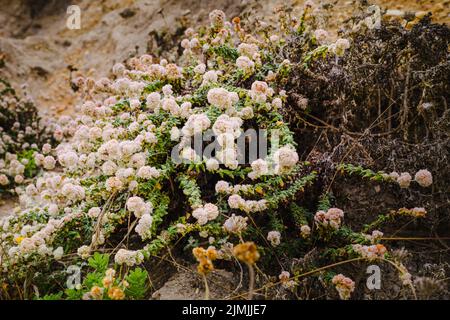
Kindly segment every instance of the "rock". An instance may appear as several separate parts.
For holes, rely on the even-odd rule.
[[[3,217],[10,215],[14,213],[14,209],[18,206],[17,200],[13,198],[9,198],[5,199],[0,199],[0,219]]]
[[[204,279],[193,269],[181,271],[172,276],[163,286],[152,295],[152,299],[157,300],[200,300],[205,299]],[[215,299],[222,300],[231,295],[238,285],[238,282],[232,273],[224,270],[216,270],[207,275],[207,279],[210,292],[209,297],[211,299]]]

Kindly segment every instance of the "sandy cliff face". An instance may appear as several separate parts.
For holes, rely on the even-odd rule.
[[[0,69],[0,76],[6,77],[15,85],[27,84],[28,91],[42,110],[53,109],[61,113],[72,112],[78,96],[71,90],[70,79],[79,73],[97,78],[108,74],[112,65],[133,55],[148,52],[160,55],[172,45],[173,35],[180,36],[184,25],[190,25],[204,21],[212,9],[219,8],[223,9],[229,17],[239,15],[253,21],[270,21],[273,9],[281,1],[277,0],[186,0],[170,0],[166,1],[154,0],[106,0],[96,1],[82,0],[76,1],[58,0],[20,0],[14,1],[0,0],[0,63],[5,65]],[[414,12],[432,10],[439,21],[448,21],[449,16],[448,7],[450,1],[400,1],[378,0],[374,2],[388,8]],[[329,23],[336,31],[342,22],[350,17],[355,11],[359,1],[337,1],[326,0],[314,2],[331,6]],[[81,30],[71,30],[65,25],[69,16],[66,11],[69,4],[77,4],[81,10]],[[293,1],[294,5],[299,7],[304,3],[300,1]]]

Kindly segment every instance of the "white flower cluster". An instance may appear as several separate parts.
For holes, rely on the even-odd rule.
[[[228,114],[233,114],[235,111],[233,105],[239,101],[239,95],[235,92],[229,92],[228,90],[218,87],[220,88],[213,88],[208,91],[207,95],[207,99],[210,104],[224,111]]]
[[[234,194],[228,198],[228,203],[231,209],[239,209],[247,213],[254,212],[260,212],[266,210],[268,207],[267,200],[263,199],[259,200],[247,200],[243,199],[240,195]]]
[[[299,157],[297,153],[293,147],[289,145],[280,148],[274,153],[273,158],[276,165],[275,166],[275,173],[281,174],[283,173],[290,172],[292,169],[297,163],[299,161]]]
[[[387,250],[385,246],[380,244],[376,244],[368,246],[366,245],[355,244],[353,245],[352,246],[353,250],[360,255],[360,256],[369,260],[374,260],[379,258],[383,258]]]
[[[344,218],[344,213],[341,209],[335,208],[331,208],[326,212],[321,210],[316,213],[314,217],[315,222],[320,226],[327,227],[329,227],[333,229],[338,229],[340,226],[342,222],[343,216]]]
[[[203,113],[199,114],[194,114],[190,116],[189,117],[187,121],[181,130],[182,134],[187,137],[190,137],[195,135],[201,133],[210,127],[211,123],[207,115]]]
[[[341,39],[336,40],[336,42],[328,46],[329,50],[335,54],[337,55],[335,56],[342,57],[345,53],[346,49],[350,48],[350,43],[347,39],[339,38]]]
[[[339,275],[335,275],[332,279],[332,282],[335,286],[341,299],[346,300],[350,298],[351,294],[355,289],[355,284],[353,280],[347,277],[346,277],[342,274],[337,274]]]
[[[151,203],[152,202],[146,202],[141,198],[137,196],[133,196],[128,199],[126,204],[129,211],[131,211],[137,218],[141,218],[143,215],[147,214],[151,214],[153,207]]]
[[[141,166],[137,172],[137,177],[142,178],[140,179],[148,180],[161,177],[160,176],[160,174],[159,170],[153,167],[149,166]]]
[[[279,276],[280,281],[282,286],[286,289],[291,289],[295,287],[296,283],[295,281],[290,279],[290,273],[287,271],[282,271]]]
[[[247,227],[247,223],[248,217],[236,216],[235,214],[231,214],[233,215],[227,219],[224,223],[223,226],[224,230],[225,230],[230,233],[239,234],[243,232]]]
[[[252,84],[251,88],[250,92],[249,92],[252,99],[257,103],[264,103],[266,102],[268,97],[272,97],[274,93],[273,89],[269,87],[267,83],[263,81],[256,81]]]
[[[251,164],[252,171],[248,174],[248,177],[253,180],[265,175],[269,174],[269,165],[266,160],[260,159],[254,160]]]
[[[384,174],[385,179],[397,182],[401,188],[409,188],[412,180],[412,176],[407,172],[404,172],[400,174],[394,171],[389,174]],[[416,181],[419,185],[423,187],[427,187],[431,186],[433,182],[433,178],[431,173],[425,169],[417,171],[414,177],[414,181]]]
[[[267,236],[267,239],[271,244],[274,247],[278,246],[281,242],[281,233],[277,231],[270,231]]]
[[[218,207],[216,205],[209,203],[206,204],[193,210],[192,216],[195,218],[200,225],[203,225],[210,221],[214,220],[218,217],[219,213]]]
[[[143,254],[139,251],[128,250],[124,249],[120,249],[116,254],[114,260],[116,264],[122,265],[124,264],[131,267],[131,266],[138,265],[143,262],[144,258]]]
[[[142,240],[145,240],[151,237],[151,229],[153,221],[153,219],[151,215],[147,213],[143,214],[138,223],[135,229],[136,232],[141,236]]]
[[[368,234],[364,235],[366,239],[372,243],[373,244],[377,243],[383,236],[384,235],[383,232],[382,232],[378,230],[374,230],[373,232],[372,230],[372,234]]]

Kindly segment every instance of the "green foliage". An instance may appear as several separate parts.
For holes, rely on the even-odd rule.
[[[132,271],[124,278],[130,285],[126,288],[125,292],[127,296],[133,299],[143,299],[146,295],[148,288],[148,272],[140,268],[136,268]]]
[[[89,266],[96,270],[97,271],[103,273],[107,269],[109,262],[110,258],[108,254],[101,254],[97,252],[95,252],[93,256],[88,260]]]

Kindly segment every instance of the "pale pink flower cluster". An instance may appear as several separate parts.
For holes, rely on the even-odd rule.
[[[323,44],[326,43],[327,39],[328,39],[329,35],[327,31],[322,29],[318,29],[314,31],[314,35],[317,40],[319,44]]]
[[[122,265],[124,264],[131,267],[132,266],[141,264],[143,262],[144,258],[143,254],[139,251],[128,250],[124,249],[120,249],[116,254],[114,259],[116,264]]]
[[[257,45],[252,43],[240,43],[237,49],[239,54],[242,56],[246,56],[251,59],[254,59],[259,53],[259,49]]]
[[[267,239],[271,244],[274,247],[278,246],[281,242],[281,233],[278,231],[270,231],[269,233],[268,231]]]
[[[355,289],[355,284],[353,280],[347,277],[346,277],[342,274],[337,274],[339,275],[335,275],[332,279],[332,283],[334,284],[337,291],[341,299],[346,300],[350,298],[351,294]]]
[[[302,225],[300,228],[301,236],[304,238],[308,238],[310,236],[311,232],[311,228],[307,225]]]
[[[19,255],[23,255],[35,252],[40,255],[53,255],[53,250],[50,246],[55,232],[74,219],[81,216],[81,212],[73,212],[68,214],[62,218],[58,219],[50,219],[40,230],[36,232],[30,237],[25,237],[20,243],[17,247],[11,247],[9,251],[9,255],[12,259]],[[58,256],[60,251],[59,249],[56,254]]]
[[[181,131],[184,136],[188,137],[201,133],[207,129],[211,126],[211,123],[207,115],[203,113],[199,114],[194,114],[190,116],[189,117],[185,124],[182,128]]]
[[[159,170],[153,167],[149,166],[143,166],[139,168],[137,172],[137,177],[146,180],[158,178],[160,175],[160,174]]]
[[[397,177],[397,182],[401,188],[408,188],[410,185],[412,179],[410,174],[406,172],[402,172],[398,178]]]
[[[400,270],[399,269],[400,273],[399,277],[402,282],[403,285],[412,285],[412,276],[408,271],[404,265],[400,263],[398,266]]]
[[[25,177],[24,179],[25,166],[28,160],[26,159],[19,160],[16,154],[6,153],[4,159],[0,159],[0,185],[7,186],[10,182],[8,175],[13,177],[15,183],[20,184],[24,183]]]
[[[59,152],[58,153],[58,160],[59,162],[63,167],[72,168],[76,166],[78,162],[78,157],[77,153],[72,150],[68,149],[70,150],[62,150]]]
[[[129,211],[133,213],[138,218],[142,217],[145,214],[149,214],[152,212],[153,208],[151,202],[146,202],[141,198],[137,196],[133,196],[128,199],[126,204]]]
[[[226,16],[224,12],[220,10],[216,9],[209,13],[209,18],[211,25],[214,29],[219,29],[223,27],[225,23],[225,20]]]
[[[274,93],[273,89],[269,87],[267,83],[263,81],[256,81],[252,83],[251,89],[249,92],[251,99],[257,103],[265,103],[268,97],[272,97]]]
[[[246,74],[251,74],[254,72],[255,66],[255,62],[250,59],[249,57],[245,56],[239,56],[236,60],[236,66],[240,69]]]
[[[371,232],[373,233],[369,235],[369,234],[364,235],[367,240],[369,241],[373,244],[377,243],[383,236],[384,235],[383,232],[382,232],[378,230],[375,230]]]
[[[216,193],[221,194],[229,194],[232,190],[233,189],[228,182],[221,180],[220,180],[216,183],[215,188]]]
[[[93,207],[89,209],[87,214],[88,214],[89,217],[92,218],[96,219],[101,213],[101,208],[97,207]]]
[[[200,157],[196,152],[195,150],[190,147],[184,147],[181,151],[181,155],[180,153],[181,158],[189,162],[197,163],[200,162]]]
[[[265,175],[269,174],[269,165],[266,160],[260,159],[254,160],[251,164],[252,171],[248,174],[248,177],[253,180]]]
[[[315,222],[320,226],[326,227],[330,227],[332,229],[338,229],[340,226],[342,222],[343,216],[344,218],[344,213],[341,209],[335,208],[331,208],[326,212],[321,210],[316,213],[314,217]]]
[[[206,160],[206,169],[209,171],[215,171],[219,169],[220,165],[219,161],[218,160],[214,158],[211,158]]]
[[[218,81],[218,77],[220,74],[220,72],[215,70],[210,70],[205,72],[205,71],[201,70],[197,70],[198,73],[203,73],[202,78],[202,82],[201,86],[204,86],[212,83],[216,83]],[[198,65],[201,66],[203,65]],[[204,71],[202,72],[200,71]]]
[[[329,46],[329,50],[335,54],[337,55],[335,56],[342,57],[345,53],[345,52],[349,47],[350,49],[350,42],[346,39],[340,38],[334,43]]]
[[[239,209],[247,213],[254,212],[260,212],[266,210],[268,207],[267,202],[268,201],[264,199],[258,200],[247,200],[243,199],[240,195],[234,194],[228,198],[228,203],[231,209]]]
[[[207,95],[207,99],[210,104],[215,106],[222,110],[227,110],[232,109],[233,105],[239,101],[239,96],[234,92],[230,92],[227,90],[223,88],[213,88],[208,91]]]
[[[299,157],[297,153],[293,147],[289,145],[287,145],[280,148],[274,153],[273,158],[273,159],[275,163],[275,173],[279,173],[280,174],[289,172],[292,170],[299,160]]]
[[[195,209],[192,214],[192,215],[197,221],[200,225],[203,225],[210,221],[214,220],[218,217],[219,213],[218,207],[216,205],[209,203],[206,204],[196,209]]]
[[[230,117],[230,116],[226,114],[222,114],[217,118],[212,127],[214,134],[218,137],[224,134],[230,134],[235,138],[239,137],[242,131],[241,128],[243,121],[241,118],[237,117]]]
[[[400,174],[394,171],[389,174],[384,174],[384,178],[389,181],[394,181],[398,183],[401,188],[409,188],[412,180],[411,176],[408,172],[404,172]],[[414,181],[416,181],[419,185],[423,187],[427,187],[431,186],[433,182],[433,178],[431,173],[425,169],[417,171],[414,177]]]
[[[228,143],[227,148],[223,148],[220,150],[216,152],[216,158],[228,168],[233,170],[237,168],[239,164],[237,159],[238,155],[235,145],[231,146]]]
[[[414,179],[419,185],[423,187],[427,187],[431,186],[433,182],[433,178],[431,173],[427,170],[425,169],[423,169],[416,172]]]
[[[287,271],[282,271],[279,276],[278,279],[279,277],[282,286],[286,289],[290,289],[294,288],[296,284],[295,281],[290,279],[290,273]]]
[[[141,236],[142,240],[145,240],[151,237],[151,229],[153,221],[153,220],[152,216],[148,213],[144,213],[146,214],[143,214],[138,223],[135,229],[136,232]]]
[[[233,215],[227,219],[224,223],[223,226],[224,230],[225,230],[230,233],[238,234],[244,231],[247,227],[247,223],[248,217],[236,216],[235,214],[231,214]]]
[[[91,247],[86,245],[84,245],[77,249],[77,253],[82,259],[86,259],[90,256],[91,252]]]
[[[374,260],[379,258],[383,258],[387,250],[385,246],[380,244],[376,244],[368,246],[366,245],[355,244],[353,245],[352,246],[353,250],[360,255],[360,256],[369,260]]]
[[[85,191],[83,187],[81,186],[70,183],[65,183],[62,188],[61,190],[61,194],[67,199],[73,202],[79,201],[84,199],[85,197]]]

